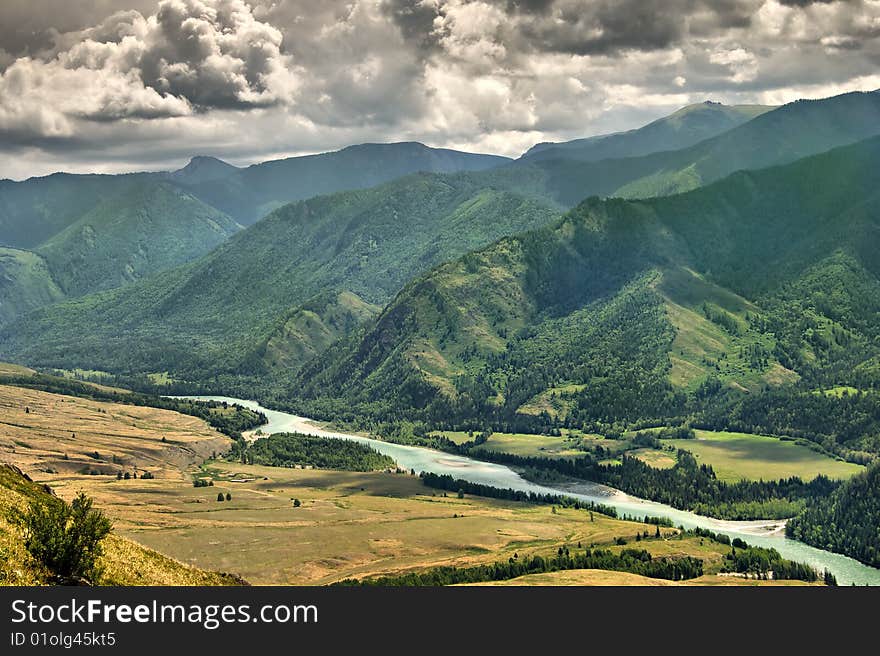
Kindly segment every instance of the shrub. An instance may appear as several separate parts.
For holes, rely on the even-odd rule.
[[[34,558],[65,582],[81,579],[92,580],[98,575],[97,560],[102,552],[101,541],[109,534],[112,524],[101,511],[92,508],[93,501],[81,492],[70,504],[54,498],[45,502],[33,501],[26,512],[14,510],[10,519],[24,530],[24,546]]]

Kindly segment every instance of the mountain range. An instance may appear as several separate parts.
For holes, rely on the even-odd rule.
[[[808,378],[827,382],[844,380],[850,372],[867,371],[880,355],[880,195],[875,191],[880,180],[880,137],[783,166],[740,173],[686,194],[645,200],[589,199],[551,226],[505,239],[445,264],[410,282],[366,329],[312,361],[292,382],[291,389],[317,398],[334,389],[347,404],[386,404],[430,417],[495,417],[507,420],[541,410],[571,423],[666,418],[684,411],[685,395],[714,379],[747,393]],[[880,385],[880,380],[862,376],[859,384]],[[554,410],[550,399],[563,399]]]
[[[419,171],[438,172],[475,171],[510,161],[505,158],[431,148],[415,143],[357,145],[337,152],[266,162],[242,170],[214,158],[196,157],[184,168],[174,172],[118,175],[78,175],[60,174],[18,182],[0,181],[0,246],[27,252],[0,259],[0,275],[8,300],[0,306],[0,325],[48,303],[117,287],[196,259],[270,211],[291,201],[347,189],[365,188]],[[32,263],[26,267],[20,265],[24,258]]]
[[[568,159],[582,161],[594,161],[642,156],[656,152],[679,150],[716,136],[742,124],[774,108],[770,106],[754,105],[729,106],[710,101],[690,105],[637,129],[558,143],[546,142],[536,144],[519,159],[533,161],[552,159]]]
[[[242,170],[208,158],[197,158],[177,173],[109,176],[105,184],[119,193],[106,199],[97,197],[99,176],[81,176],[96,204],[34,249],[30,266],[21,266],[21,256],[4,258],[6,289],[16,289],[1,316],[8,325],[1,336],[3,355],[54,366],[97,364],[111,370],[150,371],[167,369],[182,377],[199,379],[222,372],[261,372],[298,369],[290,353],[315,354],[388,301],[414,276],[502,237],[549,224],[587,195],[649,196],[698,187],[736,171],[787,162],[880,132],[880,93],[852,93],[820,101],[797,102],[777,108],[724,108],[711,103],[692,106],[640,129],[605,139],[618,154],[669,144],[673,137],[686,142],[720,129],[721,133],[682,149],[632,157],[585,161],[584,144],[559,149],[578,153],[576,159],[539,158],[536,150],[517,161],[430,149],[419,144],[363,145],[328,154],[270,162]],[[346,185],[357,186],[413,168],[462,168],[458,173],[418,173],[370,188],[319,196],[280,207],[243,232],[235,218],[252,219],[242,208],[276,205],[287,179],[289,195]],[[287,325],[291,317],[303,317],[304,303],[348,318],[331,331],[318,312],[310,321],[315,331]],[[37,186],[70,192],[75,176],[29,181]],[[15,316],[64,297],[82,299],[67,305],[52,305],[15,324]],[[357,311],[351,316],[332,299],[356,300]],[[90,292],[116,289],[108,295],[87,296]],[[61,192],[48,194],[60,206]]]

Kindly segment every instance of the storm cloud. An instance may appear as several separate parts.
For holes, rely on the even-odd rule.
[[[880,88],[880,0],[255,0],[5,0],[0,5],[0,150],[10,154],[0,165],[0,176],[19,178],[59,169],[112,171],[176,166],[192,154],[211,154],[241,163],[272,157],[337,148],[353,142],[414,139],[435,145],[516,155],[537,141],[565,139],[633,127],[689,103],[710,99],[731,103],[782,103],[801,97],[821,97],[848,90]]]

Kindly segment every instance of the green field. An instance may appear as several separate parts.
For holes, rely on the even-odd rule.
[[[634,450],[628,454],[638,458],[647,464],[655,468],[662,469],[672,468],[676,464],[675,453],[669,451],[646,448]]]
[[[493,433],[485,443],[475,448],[474,453],[482,451],[510,453],[515,455],[530,457],[534,456],[551,457],[572,457],[584,455],[584,451],[578,448],[581,439],[591,439],[591,436],[582,436],[578,434],[571,434],[565,437],[518,433]],[[475,439],[465,432],[457,431],[446,431],[442,434],[459,445],[465,442]]]
[[[863,470],[862,466],[837,460],[812,450],[793,441],[786,441],[779,438],[739,433],[696,430],[697,439],[667,440],[663,442],[693,453],[700,463],[712,465],[719,479],[726,481],[737,481],[742,479],[769,480],[798,476],[807,481],[822,473],[832,478],[847,478]]]

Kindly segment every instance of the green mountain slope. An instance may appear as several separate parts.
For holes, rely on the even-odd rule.
[[[567,159],[563,151],[559,151],[560,158],[533,161],[525,159],[503,168],[526,167],[539,168],[548,194],[561,204],[571,207],[589,195],[639,198],[673,194],[694,189],[722,178],[736,171],[782,164],[880,134],[880,92],[860,93],[845,94],[822,100],[798,101],[764,113],[741,125],[690,147],[675,151],[654,153],[640,157],[608,159],[592,162],[580,162]]]
[[[292,353],[314,351],[327,339],[313,334],[301,344],[280,344],[297,334],[299,323],[322,293],[348,291],[360,298],[348,297],[346,312],[357,318],[372,312],[360,303],[385,303],[410,279],[433,266],[513,232],[547,224],[558,216],[557,209],[490,186],[482,186],[466,174],[436,175],[421,174],[371,189],[323,196],[285,206],[229,240],[198,261],[107,294],[91,296],[34,314],[3,331],[1,350],[32,363],[59,365],[80,362],[117,371],[170,371],[179,375],[199,377],[226,370],[263,371],[269,366],[289,366]],[[351,322],[337,318],[341,310],[324,307],[317,313],[325,325],[349,326]]]
[[[592,137],[559,143],[541,143],[533,147],[523,155],[522,160],[533,161],[552,159],[568,159],[584,161],[637,157],[657,152],[683,149],[732,129],[772,109],[770,106],[750,105],[730,106],[708,101],[703,103],[690,105],[640,128],[624,132]]]
[[[67,227],[103,200],[116,196],[136,187],[145,180],[152,178],[154,174],[104,175],[75,175],[59,173],[40,178],[34,178],[21,182],[6,180],[0,181],[0,245],[26,249],[34,248]]]
[[[367,303],[355,294],[343,290],[343,292],[322,294],[290,312],[270,335],[266,341],[263,349],[262,362],[269,369],[295,370],[338,340],[350,334],[362,324],[378,315],[381,310],[380,306]]]
[[[364,144],[348,147],[339,151],[265,162],[213,179],[192,182],[186,179],[179,179],[191,192],[209,204],[229,214],[245,225],[253,223],[281,205],[323,194],[329,194],[344,190],[368,188],[417,172],[432,172],[441,173],[484,170],[506,163],[509,159],[497,156],[466,153],[452,150],[431,148],[419,143],[408,142],[388,144]]]
[[[314,398],[337,397],[369,414],[408,414],[435,422],[474,419],[546,424],[546,420],[527,416],[541,394],[565,395],[565,410],[558,419],[573,425],[666,419],[684,414],[709,383],[756,393],[803,378],[814,382],[851,379],[854,371],[880,353],[880,192],[880,138],[779,167],[740,173],[689,194],[639,201],[589,199],[554,226],[507,239],[441,266],[407,285],[368,329],[334,346],[302,370],[290,387],[289,394]]]
[[[150,181],[101,203],[68,227],[37,248],[37,252],[44,257],[54,278],[65,293],[72,297],[120,286],[192,260],[214,248],[242,228],[230,218],[170,184]]]
[[[0,326],[15,318],[39,307],[64,299],[64,294],[55,283],[44,260],[38,255],[32,252],[0,247]]]

